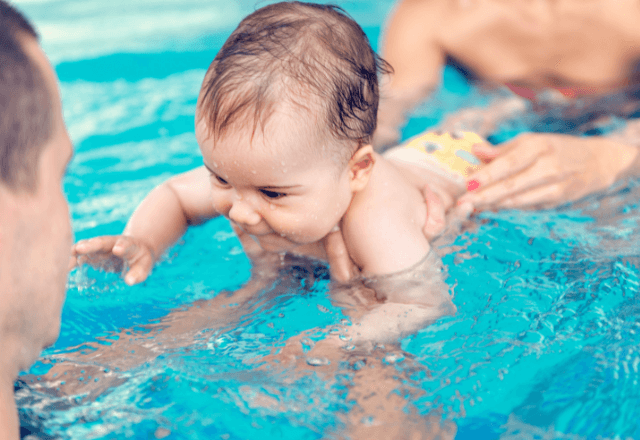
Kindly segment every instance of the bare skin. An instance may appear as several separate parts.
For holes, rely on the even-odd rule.
[[[51,344],[57,339],[60,328],[60,315],[65,296],[65,285],[67,277],[67,263],[72,237],[67,201],[62,191],[62,181],[66,167],[73,153],[73,148],[64,124],[55,73],[35,39],[24,35],[21,42],[25,52],[44,77],[53,103],[53,134],[43,147],[37,165],[36,190],[12,189],[0,183],[0,298],[0,350],[3,354],[0,358],[0,440],[14,440],[19,438],[19,422],[13,394],[13,384],[19,372],[28,368],[38,357],[42,349]]]
[[[636,0],[404,0],[399,3],[388,24],[383,46],[383,57],[395,68],[382,95],[375,146],[380,147],[397,142],[398,130],[407,112],[438,86],[443,66],[448,56],[463,65],[487,87],[506,86],[516,95],[535,101],[542,93],[551,93],[565,101],[617,92],[638,84],[637,64],[640,59],[640,2]],[[480,144],[475,151],[488,165],[467,179],[474,189],[461,198],[461,202],[470,202],[478,209],[554,206],[606,188],[619,178],[639,173],[636,129],[637,121],[630,121],[627,131],[610,137],[572,138],[555,134],[532,134],[516,138],[496,150]],[[488,109],[497,119],[525,107],[512,101]],[[494,121],[485,121],[485,128],[491,129]]]
[[[172,312],[153,333],[141,337],[124,333],[108,346],[95,344],[90,350],[76,354],[66,363],[57,363],[48,375],[47,387],[65,381],[64,391],[97,394],[114,382],[110,380],[91,384],[91,391],[81,382],[64,380],[79,370],[101,369],[105,364],[125,370],[156,355],[159,341],[163,349],[185,346],[201,328],[223,327],[247,312],[247,306],[277,272],[272,266],[279,264],[281,252],[327,259],[335,252],[351,261],[354,269],[368,274],[387,273],[403,269],[422,259],[430,249],[424,228],[442,229],[445,213],[462,188],[435,184],[432,190],[421,191],[431,177],[408,164],[392,162],[373,152],[370,146],[361,147],[341,172],[336,174],[335,161],[301,160],[296,149],[286,144],[290,136],[280,140],[279,132],[289,119],[274,119],[274,133],[267,127],[264,133],[276,137],[276,142],[254,136],[255,142],[273,142],[283,149],[253,148],[252,158],[245,157],[242,162],[232,160],[245,143],[232,138],[229,147],[221,142],[212,148],[203,126],[196,126],[205,166],[172,178],[149,194],[131,218],[122,236],[99,237],[78,243],[74,249],[78,261],[98,265],[122,259],[128,268],[125,279],[129,283],[141,282],[148,275],[155,260],[190,226],[222,214],[229,219],[254,266],[255,278],[232,296],[220,295],[208,302],[196,304],[187,311]],[[455,310],[451,303],[446,285],[442,283],[432,289],[422,289],[417,297],[406,297],[407,291],[374,292],[362,286],[331,295],[353,322],[342,335],[355,344],[366,346],[374,341],[393,344],[400,338]],[[385,375],[385,380],[372,381],[368,375],[359,374],[354,390],[357,400],[363,402],[359,415],[375,414],[390,433],[406,432],[404,400],[386,395],[399,384]],[[359,416],[348,419],[354,438],[371,438],[372,427],[360,427]],[[414,438],[428,438],[424,420],[417,417],[410,429]],[[329,338],[329,351],[338,365],[343,341]],[[428,222],[426,209],[430,199],[442,207]],[[332,251],[327,250],[327,240],[335,240],[341,248],[334,246]],[[375,390],[376,400],[363,391],[367,386]],[[431,283],[439,274],[434,266],[434,277],[426,277]],[[292,139],[315,139],[310,135]],[[230,309],[229,304],[240,304],[238,308]],[[337,232],[332,230],[335,224],[341,225]],[[289,172],[282,173],[283,163]]]
[[[354,373],[349,382],[346,401],[356,403],[347,413],[339,415],[344,427],[334,434],[335,438],[364,439],[406,438],[419,439],[449,439],[455,436],[455,426],[450,423],[444,424],[437,415],[419,415],[405,411],[412,405],[401,391],[405,386],[393,359],[408,358],[402,362],[411,362],[410,355],[404,353],[395,340],[387,340],[383,348],[372,341],[356,341],[357,349],[345,349],[346,345],[355,342],[349,338],[349,328],[355,327],[364,310],[374,310],[379,305],[374,292],[354,286],[348,289],[338,287],[330,293],[351,319],[353,325],[343,327],[341,336],[325,331],[325,338],[313,344],[309,351],[303,350],[303,339],[323,329],[311,329],[288,340],[283,348],[274,348],[271,354],[255,359],[257,369],[263,369],[266,375],[277,374],[293,384],[304,375],[316,375],[331,385],[342,372]],[[55,358],[55,363],[47,374],[38,378],[24,377],[31,389],[62,398],[81,395],[84,401],[92,401],[109,389],[125,382],[127,376],[123,373],[174,349],[188,347],[197,339],[202,339],[202,330],[224,332],[228,328],[234,328],[243,317],[270,298],[262,296],[258,301],[254,300],[266,286],[280,286],[266,295],[278,295],[278,290],[289,291],[293,286],[280,280],[275,266],[282,265],[280,258],[271,258],[267,255],[255,255],[264,251],[254,246],[244,250],[258,263],[254,266],[252,279],[243,287],[232,293],[222,292],[210,300],[197,302],[184,309],[172,311],[159,323],[148,326],[148,331],[124,330],[106,340],[109,344],[99,343],[84,344],[75,350]],[[249,401],[250,407],[268,407],[277,411],[282,404],[259,391]],[[306,361],[310,358],[323,358],[327,364],[313,366]],[[352,370],[346,366],[356,362],[363,367]],[[253,240],[239,232],[242,243],[246,239]]]
[[[261,358],[259,362],[266,362],[266,368],[271,371],[275,366],[288,369],[287,379],[293,383],[303,374],[317,375],[328,382],[335,381],[336,376],[345,371],[344,365],[349,365],[352,375],[345,400],[357,403],[347,413],[340,416],[343,426],[331,437],[358,440],[408,439],[417,440],[442,440],[455,438],[457,428],[453,422],[444,422],[437,414],[418,415],[410,411],[410,405],[405,392],[406,384],[395,365],[396,359],[400,362],[412,362],[411,355],[405,352],[396,344],[391,344],[380,347],[357,348],[352,351],[345,350],[341,341],[337,337],[329,335],[324,339],[317,342],[305,353],[301,341],[306,335],[302,334],[287,341],[285,346],[274,354]],[[306,360],[310,358],[318,358],[328,361],[323,365],[310,365]],[[413,394],[414,399],[419,397]]]
[[[331,159],[320,158],[309,165],[308,154],[291,145],[290,122],[296,120],[301,139],[309,139],[311,152],[323,138],[291,116],[285,106],[266,127],[266,135],[250,142],[281,145],[282,151],[265,153],[262,158],[255,151],[253,162],[237,162],[239,145],[250,145],[244,131],[225,138],[214,147],[203,123],[198,121],[196,132],[206,165],[175,177],[153,190],[135,211],[121,237],[100,237],[79,242],[74,248],[74,255],[82,262],[97,263],[114,257],[123,259],[129,267],[124,281],[131,284],[143,281],[160,255],[183,234],[187,227],[224,214],[238,229],[247,233],[263,249],[270,252],[289,252],[326,260],[330,256],[350,261],[339,272],[345,272],[348,279],[355,271],[370,275],[398,272],[420,261],[429,250],[428,236],[434,231],[443,227],[443,214],[462,189],[454,186],[434,185],[432,190],[423,190],[434,179],[428,173],[407,172],[407,165],[395,163],[373,152],[370,146],[364,146],[355,152],[349,163],[336,176],[336,165]],[[427,202],[435,209],[427,216]],[[329,243],[334,249],[325,250]]]

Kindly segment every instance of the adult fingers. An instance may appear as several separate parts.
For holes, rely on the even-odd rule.
[[[514,139],[512,146],[507,146],[505,152],[494,159],[479,170],[475,172],[468,177],[468,188],[472,190],[497,183],[517,174],[528,168],[537,161],[540,157],[545,155],[547,151],[546,145],[539,142],[533,142],[530,137],[523,137]]]
[[[324,238],[324,245],[328,260],[331,278],[339,282],[347,282],[357,275],[357,268],[349,256],[341,231],[339,229],[331,232]]]
[[[445,208],[441,199],[426,185],[423,190],[423,194],[427,207],[427,218],[423,230],[425,236],[429,241],[441,234],[445,228]]]
[[[488,143],[480,143],[472,145],[472,153],[482,162],[486,164],[490,162],[500,155],[506,152],[505,147],[496,147]]]
[[[492,185],[485,186],[476,191],[468,192],[459,199],[459,203],[470,203],[477,209],[493,208],[499,205],[503,200],[512,199],[519,194],[526,192],[534,188],[542,186],[553,185],[557,184],[557,177],[554,173],[552,167],[546,165],[543,160],[535,165],[513,176],[507,178]]]
[[[468,219],[473,213],[475,208],[471,202],[458,201],[456,206],[452,212],[452,217],[459,221]]]
[[[501,201],[495,206],[500,209],[525,208],[537,209],[553,207],[564,201],[562,197],[564,186],[561,182],[537,187],[505,199]]]

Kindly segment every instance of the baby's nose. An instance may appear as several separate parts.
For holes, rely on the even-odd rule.
[[[228,214],[229,219],[239,224],[244,225],[254,226],[261,222],[261,217],[259,213],[253,208],[251,204],[246,201],[242,199],[236,199],[232,204]]]

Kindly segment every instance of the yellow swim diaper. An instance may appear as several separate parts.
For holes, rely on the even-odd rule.
[[[442,133],[431,131],[413,137],[403,144],[386,152],[385,157],[410,163],[424,167],[457,181],[462,182],[472,172],[478,169],[480,165],[479,159],[472,154],[472,145],[485,142],[480,136],[472,132],[464,132]]]

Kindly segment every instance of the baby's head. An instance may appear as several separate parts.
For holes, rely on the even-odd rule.
[[[366,36],[358,24],[336,7],[309,3],[285,2],[263,7],[245,18],[227,40],[209,68],[201,89],[198,106],[198,117],[203,119],[211,136],[218,139],[235,130],[263,130],[276,110],[284,104],[296,108],[299,123],[313,124],[324,138],[330,138],[333,149],[321,153],[332,154],[336,161],[346,163],[358,146],[369,144],[376,126],[379,96],[378,85],[378,72],[383,64],[371,48]]]
[[[217,206],[215,191],[216,183],[234,189],[253,214],[254,224],[259,216],[267,218],[255,200],[251,205],[242,194],[249,195],[248,188],[253,187],[269,201],[269,210],[278,211],[280,200],[286,197],[295,201],[303,197],[295,191],[305,188],[305,181],[313,176],[308,186],[335,192],[340,203],[305,192],[306,198],[315,200],[313,205],[331,212],[315,211],[308,205],[304,211],[320,224],[315,233],[290,232],[294,227],[279,228],[276,224],[269,227],[281,235],[294,236],[293,242],[308,243],[335,225],[347,209],[345,186],[349,164],[358,158],[358,152],[368,149],[376,124],[379,97],[378,73],[385,65],[372,50],[362,29],[337,7],[297,2],[284,2],[263,7],[245,18],[227,40],[209,68],[200,91],[196,119],[196,132],[206,165],[214,177],[214,202]],[[298,223],[304,223],[302,206],[298,206]],[[234,219],[232,211],[227,216],[241,225],[246,220]],[[247,227],[248,232],[259,236],[257,228]],[[331,225],[324,225],[327,216]]]

